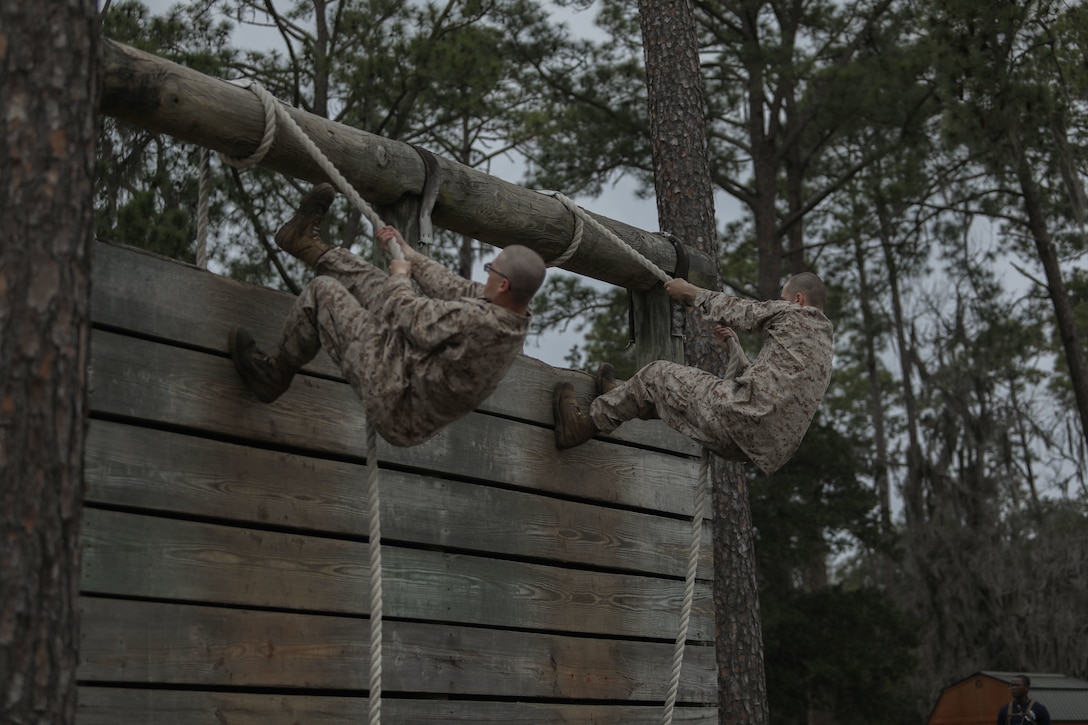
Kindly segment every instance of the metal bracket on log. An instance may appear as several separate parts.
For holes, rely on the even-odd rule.
[[[631,320],[636,366],[641,367],[656,360],[666,360],[684,363],[684,325],[685,317],[683,308],[670,298],[660,284],[648,290],[629,292],[631,308]],[[662,232],[657,235],[668,242],[673,248],[675,260],[671,277],[687,279],[690,273],[691,251],[677,237],[667,232]]]

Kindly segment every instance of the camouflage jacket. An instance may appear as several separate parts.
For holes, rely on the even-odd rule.
[[[397,445],[414,445],[432,436],[449,423],[469,413],[493,392],[522,349],[530,319],[483,299],[483,285],[467,280],[423,255],[414,252],[407,257],[412,264],[412,275],[423,294],[416,293],[406,275],[392,275],[385,280],[381,304],[377,312],[388,329],[383,341],[387,358],[396,362],[375,376],[377,385],[393,394],[383,396],[380,390],[374,400],[386,400],[389,409],[370,411],[383,437]],[[391,398],[400,394],[393,406]]]
[[[820,310],[781,300],[754,302],[707,290],[699,290],[694,303],[708,321],[716,321],[740,331],[763,333],[762,345],[756,359],[729,384],[716,385],[708,404],[714,407],[730,437],[760,469],[768,473],[778,470],[793,454],[802,440],[829,385],[832,366],[832,324]]]

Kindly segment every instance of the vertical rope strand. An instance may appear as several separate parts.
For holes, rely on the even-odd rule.
[[[207,148],[203,148],[201,154],[198,190],[198,209],[196,243],[196,263],[199,269],[207,270],[207,246],[210,184],[210,153]]]
[[[671,725],[679,684],[694,594],[694,589],[700,549],[703,518],[708,486],[710,453],[705,447],[702,452],[700,470],[692,519],[690,553],[685,582],[684,600],[681,610],[679,631],[675,643],[673,666],[662,719],[663,725]]]
[[[369,420],[367,426],[367,460],[370,581],[370,636],[369,717],[369,725],[379,725],[381,717],[382,681],[382,576],[379,485],[378,478],[377,447],[377,435],[374,427]]]

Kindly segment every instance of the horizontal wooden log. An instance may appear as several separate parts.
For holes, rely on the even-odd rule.
[[[237,157],[247,157],[257,148],[264,133],[265,115],[261,101],[252,91],[119,43],[102,40],[103,87],[101,112],[151,132],[165,134]],[[571,212],[556,198],[519,187],[449,159],[438,157],[442,180],[432,218],[436,225],[499,247],[517,242],[535,249],[546,259],[555,259],[568,248],[576,225]],[[367,201],[376,205],[390,205],[409,195],[420,195],[424,182],[424,164],[413,147],[288,107],[288,113]],[[659,283],[654,275],[603,234],[587,224],[580,247],[562,268],[632,290],[645,291]],[[278,126],[275,141],[261,164],[283,174],[315,182],[328,180],[325,173],[287,129]],[[594,214],[601,224],[668,274],[677,268],[675,251],[667,238]],[[713,289],[717,276],[717,261],[689,246],[691,282]]]
[[[94,594],[366,616],[370,609],[370,569],[366,542],[258,530],[125,513],[87,509],[83,521],[81,592]],[[543,631],[668,640],[676,636],[685,583],[679,580],[619,574],[400,547],[391,543],[383,546],[383,613],[388,617]],[[696,588],[688,639],[708,641],[714,636],[710,587],[702,583]]]
[[[153,723],[157,725],[193,725],[197,723],[228,723],[232,725],[339,725],[367,722],[369,700],[364,697],[346,697],[114,688],[80,687],[76,725],[116,725],[120,723]],[[434,725],[438,723],[463,723],[477,725],[576,725],[588,723],[599,725],[655,725],[661,722],[662,710],[659,704],[630,705],[626,704],[586,705],[540,702],[501,702],[470,700],[399,699],[385,695],[382,704],[382,721],[396,725]],[[672,722],[681,725],[717,725],[717,711],[712,707],[682,706],[674,710]]]
[[[365,692],[369,668],[369,623],[367,619],[110,599],[86,596],[80,598],[81,622],[80,664],[76,677],[82,682],[159,684],[207,688],[295,688]],[[383,632],[383,694],[409,693],[506,698],[547,698],[592,701],[664,701],[670,673],[674,644],[389,621]],[[713,646],[687,646],[677,701],[703,705],[717,702]]]
[[[88,433],[85,472],[88,504],[246,524],[286,531],[310,531],[362,539],[368,535],[368,497],[364,467],[357,463],[312,457],[101,420],[92,420]],[[597,568],[682,577],[688,568],[690,521],[644,512],[609,508],[523,490],[510,490],[422,473],[386,470],[381,472],[382,528],[387,539],[416,544],[534,560],[553,560]],[[708,523],[704,523],[698,575],[705,580],[711,578],[712,560]]]

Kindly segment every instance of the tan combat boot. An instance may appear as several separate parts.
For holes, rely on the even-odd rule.
[[[261,402],[271,403],[283,394],[289,387],[296,371],[293,367],[283,361],[274,359],[258,349],[251,333],[243,327],[236,327],[230,332],[229,345],[231,357],[236,369],[248,388]]]
[[[571,448],[588,441],[597,431],[591,419],[580,411],[577,402],[575,390],[571,383],[565,382],[557,384],[553,396],[553,407],[555,422],[555,431],[556,447],[561,450]]]
[[[275,241],[280,248],[312,267],[316,266],[318,260],[330,247],[321,240],[319,227],[335,197],[335,189],[331,184],[323,183],[315,186],[301,201],[298,211],[275,234]]]
[[[610,363],[605,362],[600,365],[597,372],[596,377],[597,394],[602,395],[611,391],[616,387],[615,371],[614,366]]]

